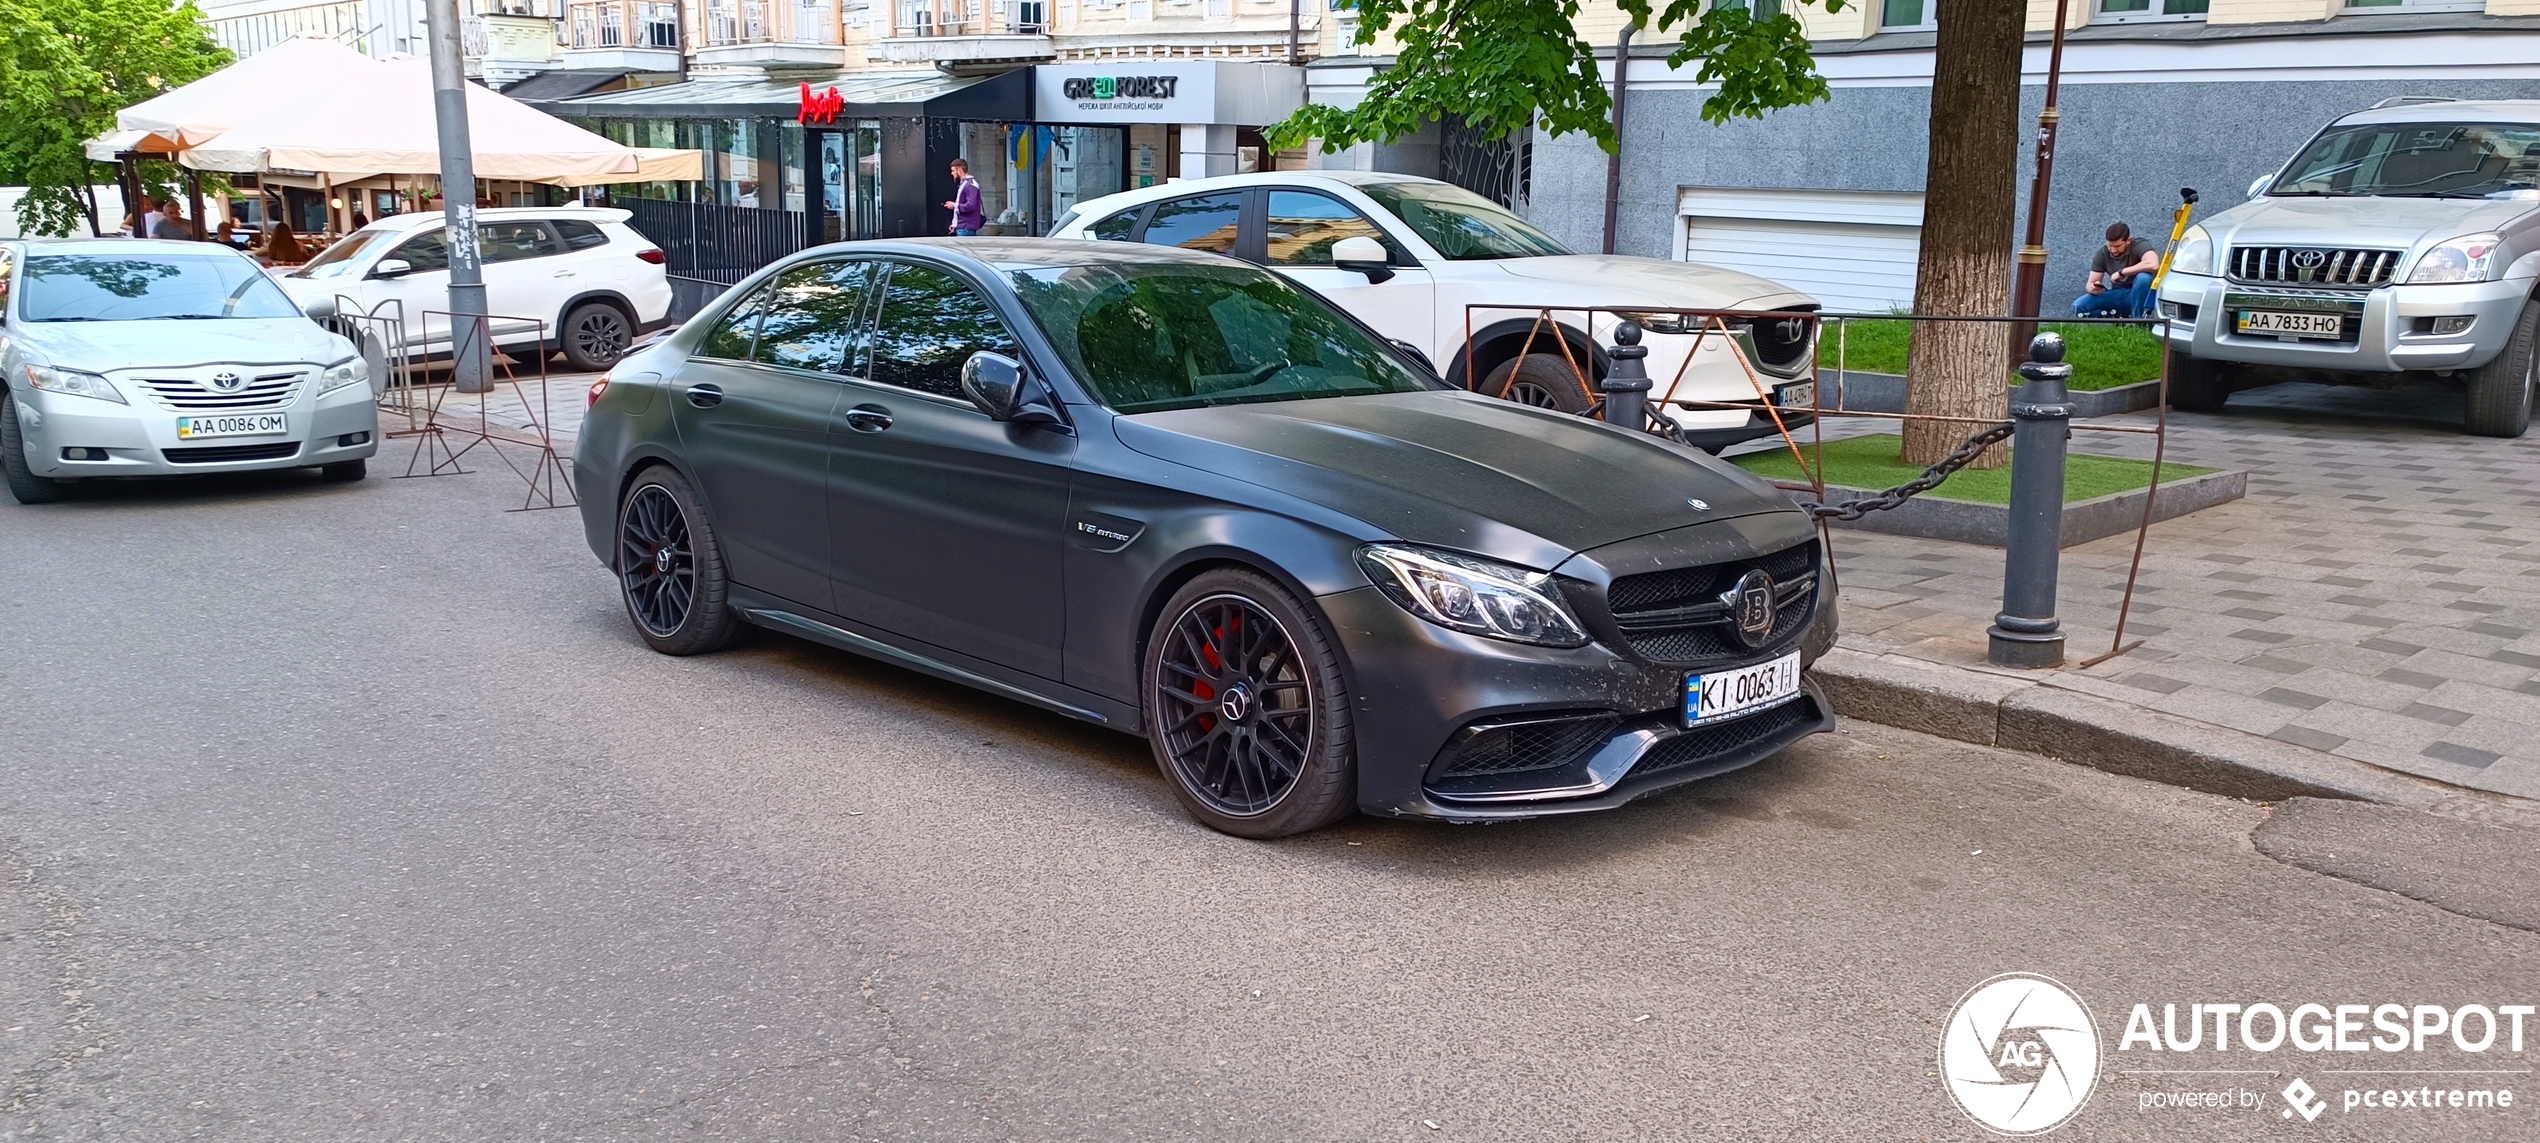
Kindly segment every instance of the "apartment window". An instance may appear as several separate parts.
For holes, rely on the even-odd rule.
[[[1937,0],[1882,0],[1880,26],[1882,31],[1899,31],[1928,30],[1936,27],[1935,18]]]
[[[1711,7],[1715,9],[1733,8],[1748,11],[1751,19],[1757,21],[1769,20],[1781,13],[1783,9],[1782,0],[1713,0]]]
[[[2206,18],[2211,0],[2098,0],[2097,11],[2093,18],[2093,23],[2118,23],[2156,21],[2201,20]]]

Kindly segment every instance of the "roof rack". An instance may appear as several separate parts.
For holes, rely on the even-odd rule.
[[[2409,105],[2454,102],[2458,100],[2454,97],[2431,95],[2400,95],[2384,99],[2372,105],[2372,109],[2382,109]]]

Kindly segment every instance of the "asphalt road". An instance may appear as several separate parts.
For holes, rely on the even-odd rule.
[[[2112,1051],[2134,1001],[2531,1002],[2540,980],[2540,936],[2276,860],[2251,844],[2269,809],[1855,722],[1746,772],[1599,818],[1471,829],[1362,820],[1276,845],[1221,838],[1184,819],[1137,741],[779,636],[696,660],[654,656],[633,637],[570,512],[508,514],[522,487],[499,467],[472,476],[328,486],[302,475],[119,489],[36,510],[0,503],[0,1139],[506,1140],[1983,1139],[1935,1077],[1948,1009],[1977,981],[2014,969],[2052,974],[2090,1001],[2112,1053],[2096,1097],[2059,1139],[2540,1139],[2540,1082],[2506,1118],[2139,1111],[2144,1054]],[[2318,1060],[2284,1052],[2241,1083],[2266,1093]],[[2346,1066],[2469,1067],[2424,1056]]]

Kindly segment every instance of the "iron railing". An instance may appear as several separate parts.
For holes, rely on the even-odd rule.
[[[578,3],[570,6],[571,46],[576,49],[638,48],[675,50],[680,47],[680,22],[678,5],[670,0],[608,0],[598,3]]]

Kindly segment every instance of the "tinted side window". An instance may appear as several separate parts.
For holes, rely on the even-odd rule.
[[[596,225],[580,220],[557,220],[551,223],[561,237],[566,248],[574,250],[587,249],[607,244],[609,240],[607,235]]]
[[[1127,240],[1134,229],[1138,216],[1144,208],[1140,207],[1124,211],[1096,222],[1087,229],[1092,238],[1115,241]]]
[[[960,399],[959,370],[970,355],[984,350],[1019,357],[1019,350],[987,298],[952,274],[929,267],[902,264],[891,266],[873,339],[872,381]]]
[[[866,261],[828,261],[805,264],[785,271],[768,288],[753,359],[765,364],[829,373],[857,373],[849,364],[857,356],[864,328],[862,318],[874,264]]]
[[[562,246],[543,223],[532,221],[505,221],[481,224],[479,232],[479,248],[484,262],[493,263],[530,258],[561,253]]]
[[[448,251],[442,232],[436,231],[413,238],[396,248],[388,257],[406,260],[415,272],[443,271],[448,268]]]
[[[762,286],[759,290],[730,309],[700,344],[697,355],[739,361],[750,360],[760,318],[772,287]]]
[[[1241,199],[1240,191],[1156,203],[1142,240],[1148,244],[1169,245],[1230,255],[1235,251]]]
[[[1268,194],[1266,215],[1267,263],[1274,265],[1331,265],[1331,246],[1348,237],[1368,237],[1384,243],[1383,233],[1356,211],[1327,195],[1308,191],[1274,190]]]

